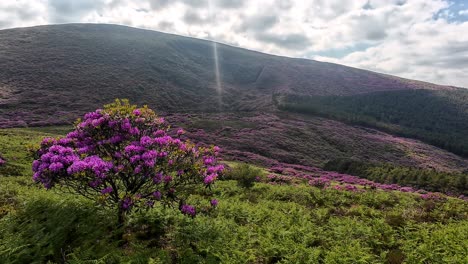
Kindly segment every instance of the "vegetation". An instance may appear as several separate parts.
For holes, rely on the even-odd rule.
[[[138,108],[125,100],[116,100],[115,102],[93,112],[86,114],[83,121],[79,121],[73,131],[63,138],[44,138],[39,149],[35,153],[32,168],[34,173],[33,180],[42,184],[47,190],[59,184],[85,197],[96,200],[100,203],[117,209],[119,223],[123,223],[125,214],[135,208],[144,206],[151,207],[158,201],[168,206],[178,202],[181,212],[195,217],[196,211],[194,206],[186,204],[185,197],[198,185],[203,185],[209,188],[223,171],[225,166],[217,164],[218,147],[208,148],[198,148],[194,144],[169,136],[169,127],[163,118],[159,117],[148,107]],[[183,134],[184,130],[177,130],[177,138]]]
[[[459,155],[468,156],[468,111],[468,90],[463,89],[438,91],[424,90],[407,90],[378,92],[349,96],[326,96],[322,97],[286,96],[279,104],[280,109],[296,112],[321,115],[356,124],[374,127],[403,136],[413,137],[448,150]]]
[[[268,177],[249,189],[237,186],[236,180],[217,181],[213,189],[214,195],[221,199],[216,208],[192,218],[157,203],[153,208],[132,212],[125,227],[116,228],[114,210],[101,207],[95,202],[75,194],[43,189],[32,183],[30,172],[25,171],[22,176],[0,178],[0,263],[81,263],[86,262],[115,263],[129,262],[134,263],[328,263],[462,263],[466,260],[468,235],[468,205],[466,201],[448,197],[443,199],[425,198],[418,194],[367,188],[366,192],[317,187],[297,181],[291,183],[271,184]],[[15,134],[3,155],[8,160],[16,158],[29,167],[33,159],[28,156],[28,145],[40,142],[40,135],[56,137],[63,133],[59,131],[35,129],[7,129],[0,136],[0,142]],[[204,186],[194,189],[187,201],[191,204],[204,204]],[[285,174],[287,169],[275,168]],[[236,167],[237,163],[228,163],[232,167]],[[338,183],[330,182],[333,187]]]
[[[273,56],[221,44],[217,44],[219,68],[223,90],[221,101],[215,90],[216,80],[214,68],[213,42],[115,25],[75,24],[63,24],[0,31],[0,99],[2,103],[0,110],[0,127],[40,126],[63,124],[70,124],[83,113],[90,111],[116,98],[127,98],[138,104],[146,104],[158,111],[191,113],[229,111],[272,111],[271,95],[276,92],[301,96],[352,95],[359,93],[387,90],[423,88],[432,89],[451,89],[446,87],[404,79],[329,63]]]
[[[1,210],[8,212],[0,218],[0,263],[27,263],[62,262],[79,263],[83,261],[97,260],[108,263],[131,262],[148,262],[150,258],[156,263],[243,263],[247,262],[266,263],[282,262],[289,263],[335,263],[352,262],[375,263],[401,263],[402,259],[409,263],[463,263],[466,257],[468,233],[467,204],[461,200],[427,201],[410,194],[378,191],[358,193],[328,189],[323,190],[305,185],[295,186],[258,183],[249,190],[238,187],[235,181],[218,181],[215,188],[216,196],[221,198],[216,210],[192,219],[158,205],[149,210],[131,214],[123,238],[117,239],[113,211],[97,209],[92,202],[76,196],[37,189],[29,184],[30,178],[0,178],[2,188],[0,192]],[[190,202],[195,203],[204,201],[196,192],[190,198]]]
[[[186,130],[186,136],[194,142],[203,142],[220,146],[224,149],[223,153],[228,159],[260,164],[269,167],[278,162],[319,167],[334,159],[351,157],[366,162],[391,163],[397,166],[422,168],[448,172],[461,172],[468,169],[468,159],[464,159],[447,151],[417,140],[399,137],[373,129],[357,126],[352,126],[336,121],[315,116],[302,115],[295,113],[281,112],[276,114],[260,113],[246,113],[196,114],[173,114],[166,117],[173,124],[182,127]]]
[[[405,186],[411,186],[418,189],[423,189],[430,191],[457,194],[468,196],[468,173],[450,173],[424,169],[396,166],[389,164],[383,164],[367,163],[351,159],[336,159],[327,163],[324,167],[325,170],[331,170],[358,176],[363,178],[382,183],[393,184],[397,184]]]
[[[287,163],[322,167],[329,159],[351,157],[374,161],[389,161],[397,165],[427,167],[428,163],[417,158],[428,157],[436,170],[450,171],[468,169],[468,162],[431,146],[419,143],[412,152],[407,140],[395,141],[387,134],[326,119],[276,111],[274,94],[319,98],[338,96],[353,98],[380,91],[408,91],[409,96],[388,96],[390,107],[379,107],[368,104],[370,114],[364,112],[358,116],[385,115],[391,121],[396,118],[406,119],[412,113],[426,113],[425,122],[435,129],[431,140],[444,139],[435,133],[447,135],[445,131],[437,131],[446,127],[458,127],[452,139],[443,140],[456,148],[462,141],[467,121],[462,118],[466,99],[457,89],[398,78],[334,64],[274,56],[218,44],[219,65],[223,90],[221,96],[215,90],[214,59],[212,42],[113,25],[69,24],[5,30],[0,30],[0,102],[0,127],[40,127],[63,124],[69,125],[80,116],[118,97],[125,97],[138,104],[145,104],[166,116],[189,119],[186,128],[188,137],[195,142],[214,143],[228,150],[231,159],[247,156],[244,160],[250,163],[252,156],[256,155]],[[416,92],[412,97],[410,89],[429,89]],[[426,98],[431,107],[421,108]],[[423,131],[415,131],[412,136],[424,135]],[[216,113],[220,112],[225,116],[222,121]],[[346,106],[340,99],[337,104]],[[381,101],[388,97],[380,95]],[[402,105],[394,109],[393,105]]]
[[[264,176],[264,171],[261,169],[245,163],[242,163],[237,165],[229,170],[228,171],[224,177],[225,179],[236,180],[238,184],[238,186],[246,188],[250,188],[254,186],[255,182],[262,178],[263,174]]]

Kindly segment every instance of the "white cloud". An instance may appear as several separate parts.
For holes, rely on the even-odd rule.
[[[449,8],[455,4],[447,0],[355,0],[351,1],[333,0],[259,0],[253,1],[241,0],[81,0],[0,0],[0,28],[7,28],[52,23],[77,22],[114,23],[209,39],[260,51],[287,56],[313,58],[431,82],[468,87],[468,73],[462,70],[468,68],[468,36],[468,23],[456,18],[468,14],[468,10],[459,9],[454,12]],[[343,51],[334,54],[344,55],[337,58],[325,56],[331,51]]]

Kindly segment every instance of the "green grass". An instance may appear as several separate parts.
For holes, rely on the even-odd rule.
[[[6,129],[0,129],[0,153],[8,162],[6,168],[0,168],[0,176],[10,176],[12,170],[14,170],[16,174],[25,174],[30,173],[32,160],[29,154],[28,149],[34,145],[38,145],[43,137],[55,137],[66,134],[71,129],[68,127],[62,126],[60,127],[30,128]]]
[[[468,254],[468,204],[461,200],[451,198],[438,202],[421,200],[417,195],[397,192],[369,191],[362,193],[354,193],[329,189],[324,190],[304,185],[271,185],[259,182],[249,189],[238,187],[236,181],[217,181],[213,194],[221,201],[217,209],[192,219],[184,216],[178,211],[157,206],[151,210],[136,212],[130,216],[128,225],[120,230],[115,227],[116,217],[112,210],[100,208],[93,202],[72,194],[45,190],[33,184],[29,172],[21,176],[13,177],[0,177],[0,263],[131,263],[400,263],[404,259],[405,263],[466,263]],[[45,133],[34,129],[0,130],[0,142],[12,144],[4,153],[7,158],[17,157],[17,163],[30,162],[26,149],[27,144],[35,143]],[[205,200],[195,192],[190,202],[195,204]]]

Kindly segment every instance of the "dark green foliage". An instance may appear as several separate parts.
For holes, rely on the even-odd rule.
[[[398,184],[404,186],[411,186],[417,189],[419,188],[428,191],[433,191],[447,193],[468,195],[468,173],[456,173],[442,172],[434,170],[414,168],[397,166],[389,164],[369,163],[351,159],[336,159],[328,162],[324,167],[324,169],[354,175],[374,181],[382,183]]]
[[[225,176],[225,179],[236,180],[238,184],[240,187],[249,188],[253,187],[256,180],[264,175],[264,171],[261,169],[245,163],[242,163],[237,165],[233,168],[230,169]]]
[[[284,110],[324,116],[360,125],[370,126],[401,135],[416,138],[458,154],[468,156],[468,90],[463,89],[437,91],[425,90],[406,90],[377,92],[350,96],[317,96],[313,97],[301,96],[283,96],[281,102],[277,100],[279,108]]]
[[[7,163],[2,166],[0,166],[0,176],[18,176],[23,174],[23,168],[20,166],[16,164],[12,163]]]
[[[398,263],[403,258],[410,263],[463,263],[468,235],[467,203],[457,199],[434,202],[430,205],[413,194],[394,192],[370,191],[362,193],[319,189],[304,185],[294,186],[276,186],[260,183],[248,189],[238,187],[235,181],[219,181],[214,190],[221,199],[217,209],[192,219],[158,205],[151,210],[137,212],[129,216],[129,223],[120,236],[120,230],[115,231],[113,211],[97,209],[93,203],[76,196],[46,191],[21,184],[22,177],[0,178],[0,183],[6,192],[0,192],[1,208],[9,206],[10,210],[0,218],[0,263],[82,263],[87,260],[102,263],[272,263],[276,261],[292,263]],[[193,195],[189,202],[196,203],[205,201],[201,196]]]
[[[47,196],[42,193],[35,193],[34,197],[26,199],[27,203],[20,207],[16,207],[17,211],[1,219],[2,227],[0,234],[0,240],[9,247],[0,246],[0,263],[43,263],[49,261],[59,263],[70,253],[79,248],[84,248],[95,251],[94,256],[102,256],[106,254],[106,249],[119,241],[112,241],[112,234],[114,219],[108,215],[99,214],[92,205],[81,200],[77,197],[65,196],[61,199],[57,196]],[[23,193],[21,200],[25,202]]]

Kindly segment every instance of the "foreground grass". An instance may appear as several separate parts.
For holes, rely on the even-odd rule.
[[[277,263],[400,263],[404,259],[408,263],[465,263],[467,259],[468,237],[467,204],[460,200],[452,199],[442,202],[424,201],[409,194],[381,192],[352,193],[333,190],[321,190],[307,186],[275,186],[258,183],[250,189],[239,188],[234,180],[217,182],[216,195],[221,201],[216,211],[200,215],[193,219],[185,217],[175,210],[160,207],[132,214],[127,227],[121,231],[115,228],[115,215],[113,211],[100,209],[92,202],[73,195],[43,190],[31,185],[27,177],[1,178],[0,207],[2,211],[0,222],[0,263],[11,263],[78,262],[88,260],[100,260],[104,263],[128,262],[133,263],[146,263],[151,259],[163,262],[200,263]],[[201,197],[193,195],[193,202],[202,201]],[[124,232],[124,237],[119,236],[119,232]]]
[[[157,206],[151,210],[136,212],[131,215],[125,228],[117,229],[115,211],[101,208],[92,201],[86,200],[78,196],[57,191],[47,191],[33,184],[27,172],[30,161],[26,153],[27,145],[35,142],[43,135],[55,135],[63,132],[24,129],[20,130],[1,130],[0,143],[7,159],[14,160],[24,171],[22,176],[0,177],[0,263],[132,263],[401,263],[466,263],[468,259],[468,204],[461,200],[451,198],[441,201],[424,200],[413,194],[395,192],[369,191],[362,193],[332,190],[324,190],[304,185],[291,186],[257,183],[251,188],[240,188],[235,181],[218,181],[213,192],[221,202],[216,210],[200,215],[193,219],[184,216],[176,210]],[[191,198],[193,204],[204,201],[195,193]]]

